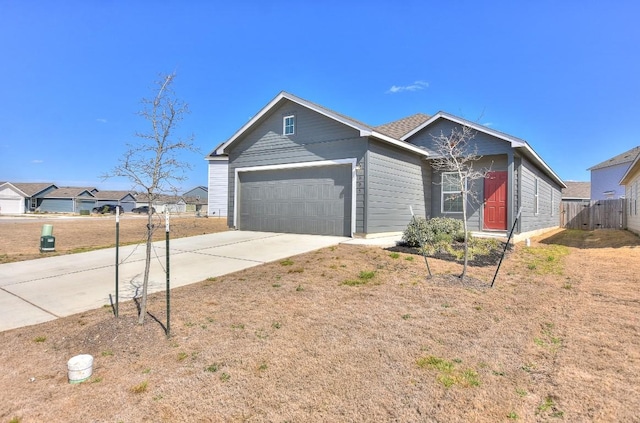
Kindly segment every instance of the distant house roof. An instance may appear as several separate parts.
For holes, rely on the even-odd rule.
[[[28,183],[8,182],[4,182],[11,185],[15,188],[19,190],[26,197],[31,197],[35,196],[39,193],[51,187],[57,188],[55,184],[49,183]]]
[[[587,169],[589,171],[622,164],[629,163],[633,162],[640,153],[640,146],[637,146],[625,152],[613,157],[598,164]]]
[[[59,187],[59,188],[48,193],[44,195],[44,198],[75,198],[81,196],[85,193],[89,194],[89,196],[94,197],[94,192],[95,188],[91,187]]]
[[[590,199],[590,192],[591,182],[565,181],[566,188],[562,189],[562,199],[582,199],[586,200]]]
[[[121,200],[129,195],[135,198],[132,192],[128,191],[114,190],[106,190],[104,191],[99,191],[93,195],[98,199],[103,200],[111,200],[116,201]]]

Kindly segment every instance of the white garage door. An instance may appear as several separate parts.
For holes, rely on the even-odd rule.
[[[24,213],[22,206],[24,201],[20,198],[4,198],[0,197],[0,214],[20,214]]]

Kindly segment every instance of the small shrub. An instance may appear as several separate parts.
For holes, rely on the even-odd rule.
[[[206,373],[207,372],[217,372],[219,368],[219,364],[217,363],[213,363],[204,369]]]
[[[393,252],[389,254],[390,257],[394,259],[396,259],[400,257],[400,254],[396,252]]]
[[[130,391],[136,394],[138,394],[146,392],[148,388],[148,383],[147,381],[143,381],[143,382],[130,388]]]
[[[426,244],[436,245],[442,243],[446,243],[450,244],[454,241],[464,240],[464,234],[462,230],[462,221],[457,219],[439,217],[428,219],[414,216],[403,234],[402,242],[411,247],[420,247]]]
[[[373,278],[374,277],[376,272],[374,271],[361,271],[359,274],[359,279],[365,280],[369,280]]]

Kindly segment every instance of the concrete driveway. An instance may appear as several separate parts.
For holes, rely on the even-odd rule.
[[[110,304],[110,295],[115,296],[115,247],[86,253],[51,257],[28,261],[0,265],[0,331],[44,322]],[[171,289],[247,268],[345,242],[354,242],[351,238],[323,236],[237,231],[231,231],[170,240],[170,276]],[[120,302],[134,298],[137,287],[141,286],[144,268],[145,245],[121,247],[119,251],[119,292]],[[151,292],[163,291],[166,287],[165,264],[165,241],[153,243],[152,262],[149,288]]]

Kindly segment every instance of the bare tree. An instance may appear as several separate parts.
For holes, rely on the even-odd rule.
[[[179,156],[186,152],[199,153],[193,142],[193,134],[184,140],[174,134],[185,114],[189,113],[188,104],[176,98],[171,86],[176,76],[175,72],[167,75],[161,75],[156,83],[157,87],[154,98],[142,100],[143,110],[138,113],[151,125],[147,132],[135,132],[139,142],[127,144],[127,149],[111,172],[103,175],[103,178],[118,177],[126,177],[132,182],[134,190],[147,196],[149,204],[146,237],[146,258],[138,320],[138,324],[143,324],[146,312],[153,232],[155,227],[152,221],[152,206],[161,194],[176,190],[175,184],[186,179],[185,171],[191,169],[191,164]]]
[[[454,127],[448,135],[442,132],[438,135],[432,135],[435,151],[439,155],[430,161],[434,170],[444,173],[443,184],[449,188],[456,187],[450,190],[451,194],[447,198],[451,206],[461,207],[464,236],[464,259],[463,270],[459,278],[464,279],[467,270],[469,247],[469,233],[467,219],[468,200],[478,201],[477,194],[473,189],[473,181],[486,178],[490,169],[475,169],[474,164],[483,157],[477,153],[477,145],[471,142],[477,134],[471,127],[464,125],[460,127]]]

